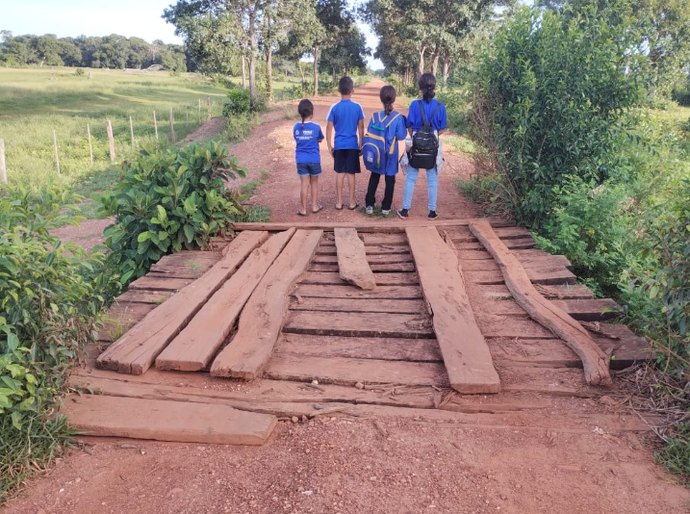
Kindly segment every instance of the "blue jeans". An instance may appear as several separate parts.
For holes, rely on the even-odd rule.
[[[411,207],[412,199],[416,182],[419,174],[419,170],[408,166],[405,180],[403,196],[403,203],[402,207],[409,210]],[[427,177],[428,199],[428,211],[436,211],[437,198],[438,176],[437,170],[435,167],[426,171]]]

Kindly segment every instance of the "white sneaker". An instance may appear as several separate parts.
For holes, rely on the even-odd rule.
[[[382,210],[381,212],[383,216],[387,216],[389,215],[391,211],[389,210]]]
[[[372,206],[367,206],[366,209],[366,214],[369,215],[373,215],[374,209]]]

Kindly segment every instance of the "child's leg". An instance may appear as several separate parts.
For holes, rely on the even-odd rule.
[[[355,173],[348,173],[347,176],[348,176],[349,198],[349,207],[352,208],[356,205],[355,194]]]
[[[311,191],[312,207],[312,212],[320,210],[319,197],[319,175],[311,175],[310,178]]]
[[[408,167],[406,177],[404,188],[403,197],[403,208],[408,210],[411,208],[411,204],[415,186],[419,171],[416,168]]]
[[[365,198],[365,207],[373,207],[375,204],[375,196],[376,192],[379,182],[380,178],[380,174],[374,173],[370,173],[370,178],[368,184],[367,192]]]
[[[336,173],[336,208],[341,209],[343,205],[342,195],[345,177],[345,173]]]
[[[390,211],[391,209],[393,199],[395,183],[396,179],[395,175],[385,175],[385,191],[383,200],[381,208],[385,211]]]
[[[432,168],[431,170],[427,170],[427,177],[428,199],[428,207],[429,211],[435,211],[437,206],[437,195],[438,173],[436,168]]]
[[[307,200],[309,188],[309,184],[310,178],[308,175],[300,175],[300,198],[301,208],[300,213],[306,214],[307,210]]]

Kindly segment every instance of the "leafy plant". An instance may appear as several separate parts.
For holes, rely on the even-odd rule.
[[[104,211],[117,217],[117,221],[105,230],[106,244],[110,249],[109,261],[117,270],[123,285],[147,272],[151,264],[159,260],[163,255],[184,249],[204,247],[212,236],[227,229],[232,221],[243,211],[227,190],[226,181],[245,174],[234,158],[229,158],[223,145],[215,141],[204,145],[194,144],[178,150],[144,149],[135,161],[125,164],[123,178],[112,194],[102,197]]]

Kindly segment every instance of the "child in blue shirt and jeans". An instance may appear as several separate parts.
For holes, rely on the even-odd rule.
[[[311,121],[314,109],[311,101],[307,99],[302,99],[297,108],[302,120],[294,126],[293,133],[296,144],[296,157],[297,171],[301,181],[300,196],[301,209],[298,211],[298,215],[307,216],[307,198],[311,187],[311,209],[313,213],[319,212],[322,208],[319,204],[319,178],[321,171],[319,144],[325,138],[319,125]]]
[[[408,111],[407,124],[410,136],[419,131],[423,123],[421,110],[423,107],[426,118],[433,128],[437,137],[447,128],[447,116],[444,104],[434,98],[436,82],[435,76],[430,73],[425,73],[419,78],[418,85],[422,96],[422,100],[416,100],[411,103]],[[426,170],[428,195],[428,219],[434,220],[438,217],[436,211],[437,205],[438,164],[442,159],[442,148],[438,149],[437,166]],[[408,218],[415,186],[419,170],[409,166],[407,170],[404,188],[402,209],[397,211],[398,216],[403,219]]]
[[[337,174],[336,181],[336,209],[341,210],[343,206],[342,195],[346,175],[348,179],[349,193],[349,209],[354,211],[358,206],[355,197],[355,175],[360,172],[360,155],[364,130],[364,112],[360,104],[352,101],[351,97],[354,87],[352,79],[345,75],[339,82],[339,91],[341,95],[341,101],[331,107],[327,117],[328,121],[326,135],[328,148],[334,159],[334,169]],[[332,144],[332,134],[335,129],[335,137]]]

